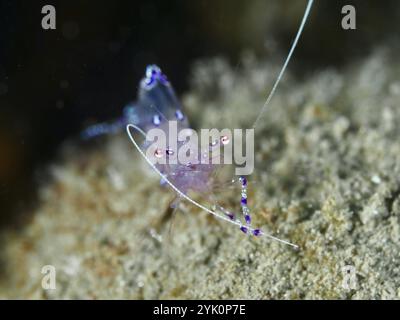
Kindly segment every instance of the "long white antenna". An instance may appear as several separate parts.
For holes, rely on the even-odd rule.
[[[145,154],[134,139],[130,131],[130,128],[138,129],[135,125],[129,123],[126,127],[127,132],[131,141],[134,145],[138,151],[151,167],[173,190],[180,196],[194,205],[203,210],[209,213],[217,218],[228,222],[237,226],[242,227],[243,225],[240,220],[232,220],[206,207],[192,199],[184,193],[169,180],[165,175],[161,173],[148,157]],[[261,235],[282,243],[293,247],[297,249],[299,248],[298,246],[285,240],[280,239],[271,235],[261,232]],[[251,228],[246,225],[246,228],[252,233],[255,229]]]
[[[252,126],[255,129],[259,120],[269,104],[271,99],[274,94],[279,83],[285,71],[294,51],[300,37],[302,33],[313,3],[313,0],[309,0],[302,19],[300,26],[298,30],[295,38],[293,42],[290,50],[285,61],[279,74],[266,101]]]

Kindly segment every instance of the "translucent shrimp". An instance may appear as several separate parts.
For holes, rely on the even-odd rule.
[[[172,87],[167,78],[156,65],[148,65],[145,76],[140,83],[137,102],[124,108],[123,116],[113,123],[104,123],[95,125],[88,128],[82,133],[83,138],[91,138],[103,134],[119,132],[125,127],[131,141],[135,147],[161,179],[161,183],[170,187],[176,192],[178,196],[217,218],[237,226],[243,233],[257,237],[262,236],[296,248],[297,245],[264,232],[258,228],[254,228],[251,223],[250,209],[247,205],[247,179],[242,175],[238,180],[241,187],[241,194],[240,203],[242,215],[242,220],[230,211],[217,204],[213,210],[189,197],[188,193],[189,189],[203,194],[210,191],[212,178],[217,168],[211,163],[194,162],[205,153],[209,155],[208,150],[198,149],[189,161],[183,163],[170,161],[177,156],[179,147],[185,146],[192,150],[199,146],[190,146],[190,142],[167,140],[167,147],[160,145],[151,150],[147,141],[141,144],[136,141],[132,133],[132,128],[146,138],[150,129],[159,128],[168,135],[170,121],[176,122],[178,131],[189,129],[189,121],[185,115]],[[268,97],[252,127],[256,128],[258,123],[271,100],[292,56],[311,10],[313,0],[309,0],[295,38],[285,61]],[[222,148],[229,143],[229,137],[223,136],[219,140],[211,142],[209,149]],[[164,162],[156,161],[163,158]],[[174,148],[169,147],[173,144]]]
[[[165,101],[175,101],[175,97],[170,97],[173,93],[169,83],[164,82],[165,77],[157,66],[152,65],[147,67],[146,76],[141,82],[139,98],[136,107],[133,111],[141,112],[141,107],[147,107],[147,111],[153,105],[157,106],[158,112],[151,117],[144,119],[137,117],[143,121],[125,125],[127,132],[131,141],[138,151],[144,158],[155,172],[161,177],[161,181],[172,188],[180,198],[187,201],[219,219],[226,221],[237,226],[243,233],[255,236],[264,236],[291,246],[297,249],[297,245],[268,234],[257,228],[251,226],[250,210],[247,206],[247,179],[241,176],[239,180],[241,187],[241,197],[240,202],[242,210],[243,221],[238,218],[232,212],[217,204],[215,211],[194,200],[187,195],[188,191],[194,191],[203,194],[209,192],[212,188],[212,176],[216,169],[215,165],[211,163],[207,164],[197,163],[198,164],[174,162],[157,163],[155,159],[164,157],[168,160],[178,151],[167,148],[164,150],[162,146],[156,146],[154,152],[148,152],[149,145],[138,143],[132,133],[133,129],[137,131],[146,137],[145,130],[149,130],[149,128],[157,127],[168,133],[168,125],[170,121],[176,120],[180,121],[179,127],[182,129],[188,128],[188,122],[178,105],[172,104],[167,107],[162,98],[156,102],[150,97],[168,97]],[[215,141],[210,144],[209,148],[214,149],[229,143],[228,137],[222,136],[219,141]],[[185,144],[183,141],[176,144],[178,148]],[[196,155],[203,154],[201,149]],[[192,150],[198,146],[190,147]],[[146,121],[151,120],[150,124]]]

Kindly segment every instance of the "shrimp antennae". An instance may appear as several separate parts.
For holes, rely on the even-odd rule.
[[[273,86],[271,91],[268,96],[266,101],[263,106],[258,115],[252,126],[253,129],[255,129],[262,115],[265,111],[270,102],[283,75],[291,58],[300,37],[302,33],[313,3],[313,0],[309,0],[306,8],[300,25],[295,38],[290,49],[285,61],[277,78]]]
[[[135,129],[146,139],[146,134],[142,129],[137,126],[133,124],[128,124],[128,126],[130,126]]]
[[[128,124],[126,127],[127,132],[130,139],[138,151],[151,167],[171,188],[180,196],[189,202],[219,219],[226,221],[237,226],[242,227],[243,225],[240,220],[232,220],[225,216],[221,215],[197,202],[188,196],[184,193],[169,180],[164,174],[160,172],[157,168],[141,149],[133,137],[130,131],[130,127],[137,129],[138,127],[132,124]],[[262,232],[260,234],[266,237],[287,245],[291,246],[297,249],[299,248],[298,246],[285,240],[276,237]],[[248,226],[249,231],[252,232],[256,230]]]

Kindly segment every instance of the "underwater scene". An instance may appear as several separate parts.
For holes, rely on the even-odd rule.
[[[118,0],[46,1],[0,0],[0,299],[59,300],[363,300],[400,300],[400,1],[391,0],[260,0],[128,1]],[[152,315],[184,316],[191,311],[160,306]],[[241,312],[226,303],[222,314]]]

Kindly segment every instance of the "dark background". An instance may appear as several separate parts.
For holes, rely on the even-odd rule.
[[[60,146],[66,139],[77,139],[77,134],[91,121],[108,120],[119,115],[124,105],[135,98],[137,84],[147,64],[158,63],[169,77],[179,94],[189,89],[188,80],[192,63],[198,59],[216,56],[226,57],[232,65],[236,64],[244,50],[250,50],[263,60],[274,53],[287,51],[297,29],[306,4],[306,0],[264,0],[244,1],[228,0],[206,1],[201,0],[185,1],[152,0],[148,1],[89,0],[71,1],[0,1],[0,226],[13,226],[24,220],[22,213],[35,203],[37,186],[45,180],[43,169],[56,156]],[[316,0],[309,21],[289,69],[303,78],[317,69],[334,66],[340,69],[367,54],[377,45],[398,41],[399,30],[400,0],[368,0],[350,1]],[[346,4],[355,5],[357,12],[357,30],[346,31],[341,28],[341,7]],[[54,5],[57,11],[57,30],[43,30],[41,26],[41,7],[46,4]]]

